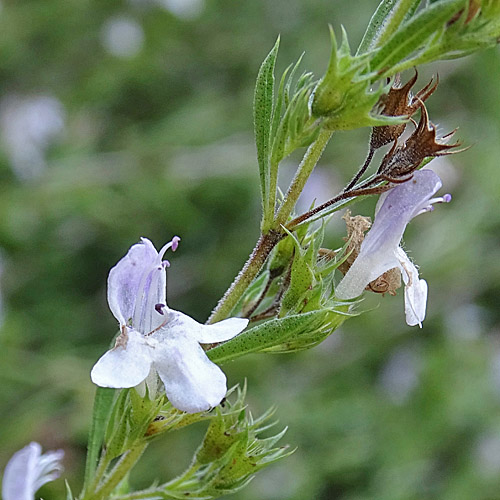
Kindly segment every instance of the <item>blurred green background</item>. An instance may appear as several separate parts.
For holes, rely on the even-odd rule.
[[[260,202],[252,126],[253,85],[260,64],[280,32],[282,39],[277,72],[306,52],[302,67],[321,77],[329,57],[328,22],[337,30],[344,24],[355,47],[378,1],[372,0],[111,0],[2,0],[0,6],[0,261],[2,305],[0,339],[0,470],[13,452],[35,439],[47,449],[64,448],[66,476],[76,493],[80,489],[94,390],[89,378],[90,367],[108,347],[118,325],[106,306],[106,273],[141,235],[148,237],[159,247],[177,233],[183,239],[168,274],[168,304],[204,321],[251,251],[258,233]],[[471,147],[466,153],[433,162],[454,202],[414,221],[405,236],[406,246],[431,288],[424,329],[406,327],[401,293],[396,297],[368,296],[362,308],[374,310],[351,321],[316,349],[290,356],[252,355],[224,367],[231,386],[248,378],[250,410],[256,415],[275,403],[280,424],[291,426],[285,440],[298,448],[292,457],[260,473],[247,489],[233,496],[242,500],[371,500],[500,500],[500,163],[500,51],[492,49],[468,58],[421,68],[419,86],[439,71],[441,86],[427,103],[431,118],[445,134],[459,125],[458,137]],[[364,159],[369,130],[336,134],[303,195],[302,206],[333,196]],[[131,477],[137,487],[146,487],[156,478],[166,481],[186,466],[206,427],[202,423],[154,443]],[[328,225],[328,244],[340,247],[343,227],[338,217]],[[47,500],[64,497],[61,479],[39,492]],[[283,167],[283,188],[301,157],[292,156]],[[356,213],[372,214],[375,199],[355,207]]]

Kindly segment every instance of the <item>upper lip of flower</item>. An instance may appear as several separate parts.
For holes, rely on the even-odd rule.
[[[170,263],[166,260],[162,260],[165,253],[168,249],[176,250],[180,239],[177,235],[158,252],[150,240],[145,238],[141,238],[141,243],[132,246],[124,257],[111,269],[108,279],[108,302],[111,310],[121,326],[130,326],[144,335],[159,327],[165,319],[161,312],[156,308],[157,304],[166,305],[166,276],[165,269]]]

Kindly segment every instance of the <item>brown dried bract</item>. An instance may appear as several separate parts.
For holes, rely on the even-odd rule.
[[[371,218],[358,215],[351,218],[351,211],[348,209],[342,218],[345,221],[347,230],[347,235],[344,239],[344,241],[348,242],[346,252],[348,255],[346,260],[337,268],[345,275],[359,254],[361,244],[364,239],[364,234],[371,226]]]
[[[441,156],[457,153],[464,150],[450,151],[462,144],[458,141],[452,144],[447,144],[447,140],[457,131],[455,130],[438,139],[436,136],[436,126],[430,122],[426,108],[422,103],[420,120],[415,130],[407,140],[402,145],[398,145],[396,142],[384,158],[378,171],[382,178],[388,181],[397,183],[404,182],[410,178],[412,173],[416,170],[425,158]]]
[[[409,118],[422,106],[424,102],[436,89],[439,82],[438,77],[434,83],[433,79],[422,89],[414,96],[410,93],[418,78],[418,73],[415,68],[415,74],[404,86],[400,86],[400,78],[397,74],[394,84],[386,95],[382,96],[379,102],[380,110],[380,114],[387,116],[399,116]],[[400,123],[402,124],[377,126],[373,128],[370,143],[370,149],[375,150],[398,139],[405,130],[406,123]]]

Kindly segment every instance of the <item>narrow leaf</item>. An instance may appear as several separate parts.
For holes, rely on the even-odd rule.
[[[403,25],[391,37],[379,50],[371,61],[371,70],[390,73],[390,68],[407,57],[413,52],[424,45],[429,37],[433,36],[435,32],[451,19],[454,13],[464,7],[465,0],[443,0],[432,5],[415,16],[407,23]]]
[[[249,353],[256,352],[284,343],[288,338],[301,332],[306,331],[313,325],[317,325],[318,321],[324,318],[325,311],[319,310],[303,314],[290,316],[284,318],[271,320],[256,326],[246,331],[227,342],[207,351],[207,356],[213,361],[217,363],[228,361]]]
[[[388,16],[389,16],[398,0],[383,0],[377,8],[370,21],[359,46],[356,55],[362,54],[367,52],[375,46],[375,42]]]
[[[108,417],[110,413],[115,393],[115,389],[97,387],[94,402],[93,414],[89,436],[86,464],[85,468],[84,491],[91,482],[94,476],[98,458],[103,440]]]
[[[269,193],[269,146],[272,121],[274,93],[274,70],[279,44],[279,36],[274,46],[262,64],[258,73],[255,90],[254,101],[254,126],[260,177],[262,201],[264,210],[264,219],[266,219],[267,213],[267,200]]]

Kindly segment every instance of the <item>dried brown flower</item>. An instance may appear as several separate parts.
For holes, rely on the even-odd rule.
[[[435,125],[430,122],[426,108],[422,102],[421,109],[421,117],[418,125],[414,122],[416,129],[411,135],[403,144],[399,145],[395,142],[391,150],[387,153],[382,162],[378,172],[382,178],[391,182],[405,182],[419,166],[425,158],[441,156],[457,153],[464,150],[450,151],[462,144],[458,141],[452,144],[447,144],[447,140],[449,140],[456,131],[456,129],[449,133],[441,137],[437,137],[436,129]]]
[[[380,108],[380,114],[387,116],[399,116],[409,118],[422,106],[424,102],[436,89],[439,82],[438,77],[434,83],[433,79],[414,96],[410,93],[418,78],[418,73],[415,68],[415,74],[404,86],[400,86],[400,79],[399,74],[396,78],[394,84],[386,95],[382,96],[379,102]],[[400,123],[402,124],[377,126],[373,128],[370,141],[370,149],[375,150],[398,139],[405,130],[406,123]]]

